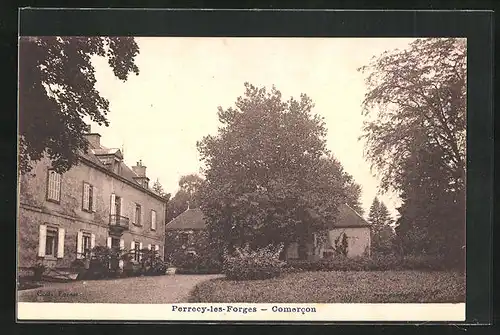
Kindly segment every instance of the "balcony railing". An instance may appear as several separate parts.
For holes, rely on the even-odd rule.
[[[112,214],[114,215],[110,215],[110,223],[109,223],[111,228],[122,230],[128,230],[129,228],[129,218],[123,216]]]

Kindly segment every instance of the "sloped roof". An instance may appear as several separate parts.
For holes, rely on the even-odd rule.
[[[185,229],[190,229],[194,230],[205,229],[206,227],[204,216],[200,208],[196,208],[192,209],[188,209],[173,219],[164,227],[168,230]]]
[[[97,156],[100,155],[117,155],[122,158],[123,156],[120,149],[113,149],[107,148],[101,145],[98,147],[94,147],[90,142],[89,145],[88,151],[86,154],[82,151],[79,153],[81,157],[97,165],[102,168],[107,170],[110,174],[114,174],[119,176],[132,183],[138,186],[146,192],[150,194],[154,194],[157,198],[163,198],[151,190],[143,187],[136,178],[139,177],[135,172],[122,161],[120,163],[120,169],[118,169],[118,173],[109,169],[108,166],[104,165],[101,161]]]
[[[346,204],[342,204],[339,208],[339,216],[337,222],[331,225],[331,228],[348,228],[365,227],[369,227],[370,225],[365,219],[352,208]]]
[[[90,161],[104,168],[107,168],[100,160],[97,156],[102,155],[109,155],[116,154],[122,156],[120,149],[108,148],[101,145],[98,149],[89,144],[89,149],[87,154],[81,153],[80,155]],[[133,177],[138,177],[137,174],[122,161],[120,164],[119,174],[118,172],[117,174],[131,182],[135,184],[140,185],[140,183]]]
[[[123,157],[122,153],[121,153],[120,149],[114,148],[106,148],[102,146],[99,148],[94,148],[93,151],[95,155],[117,155],[121,157]]]
[[[200,229],[205,229],[206,225],[202,211],[198,207],[193,209],[188,209],[166,224],[166,230],[187,229],[195,230]],[[334,224],[332,224],[330,228],[345,228],[368,227],[371,225],[353,209],[345,203],[339,207],[339,216],[338,221]]]

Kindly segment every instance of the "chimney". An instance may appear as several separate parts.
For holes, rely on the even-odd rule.
[[[101,147],[100,145],[100,141],[101,135],[97,133],[89,133],[85,135],[85,137],[89,143],[91,147],[96,149]]]
[[[133,178],[135,180],[145,188],[147,189],[149,186],[149,179],[146,175],[146,168],[147,167],[142,164],[142,160],[140,160],[135,164],[137,165],[132,167],[133,172],[138,176]]]
[[[140,160],[135,164],[137,165],[132,167],[133,171],[137,174],[138,177],[146,177],[146,166],[143,166],[142,164],[142,160]]]

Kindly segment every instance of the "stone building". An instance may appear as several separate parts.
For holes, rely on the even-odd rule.
[[[316,234],[311,235],[309,241],[305,246],[306,258],[310,260],[335,257],[336,253],[335,249],[345,235],[347,243],[346,247],[347,257],[369,257],[371,254],[371,225],[360,215],[352,208],[346,204],[339,206],[339,216],[337,222],[331,224],[327,229],[325,241],[321,241]],[[287,247],[286,259],[295,259],[299,258],[298,243],[292,243]]]
[[[119,247],[124,250],[139,250],[145,248],[156,250],[163,256],[165,224],[166,200],[149,189],[149,179],[146,174],[146,167],[140,161],[130,169],[123,161],[123,153],[118,149],[110,149],[100,145],[100,134],[87,134],[89,149],[88,154],[81,154],[80,163],[62,175],[52,170],[48,158],[38,162],[31,173],[20,177],[19,184],[18,239],[18,265],[20,269],[28,268],[39,262],[49,267],[63,269],[68,268],[75,259],[83,258],[86,253],[95,246]]]
[[[365,256],[369,257],[371,253],[371,226],[366,220],[347,204],[344,204],[339,207],[339,216],[337,221],[329,226],[326,232],[326,237],[324,241],[320,241],[319,237],[314,234],[308,237],[308,242],[305,246],[306,258],[311,260],[335,257],[336,253],[335,249],[338,243],[341,242],[344,235],[347,242],[346,248],[347,253],[346,257],[360,257]],[[208,236],[206,225],[202,211],[198,208],[190,209],[187,210],[166,224],[166,257],[170,258],[174,258],[179,255],[188,253],[200,255],[202,253],[207,252]],[[290,243],[285,251],[285,259],[299,259],[299,243]]]
[[[206,252],[209,244],[208,234],[203,214],[200,208],[189,208],[166,224],[165,258],[173,262],[182,255],[189,254],[201,256]]]

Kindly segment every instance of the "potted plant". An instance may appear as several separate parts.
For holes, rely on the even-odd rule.
[[[34,281],[40,281],[42,280],[42,276],[45,271],[47,268],[47,266],[42,263],[38,263],[33,266],[33,277]]]

